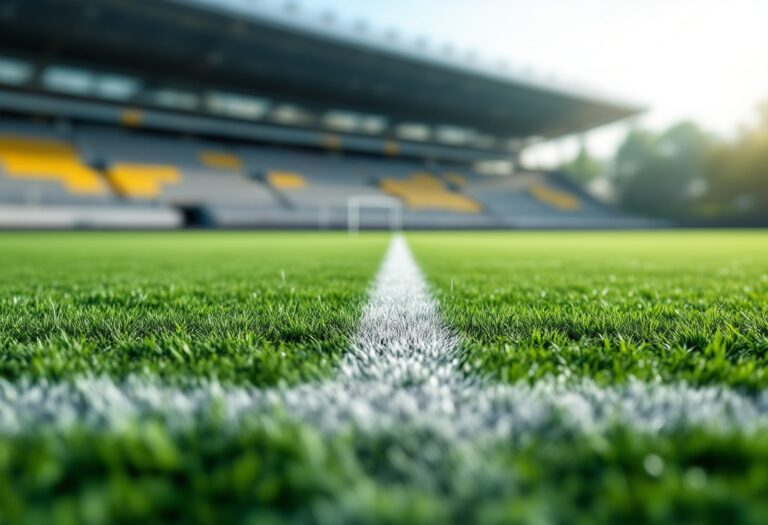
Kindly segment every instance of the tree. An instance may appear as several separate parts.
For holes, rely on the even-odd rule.
[[[690,215],[693,203],[706,191],[707,178],[705,173],[706,159],[712,139],[693,123],[684,122],[673,126],[660,135],[644,130],[632,130],[617,152],[613,177],[623,207],[631,211],[645,215],[668,218],[682,218]]]
[[[586,144],[582,142],[577,156],[571,161],[562,165],[559,170],[576,182],[581,185],[586,185],[598,177],[603,173],[603,166],[589,154]]]
[[[768,218],[768,102],[759,107],[759,119],[756,127],[743,129],[736,142],[719,144],[711,153],[707,173],[711,191],[707,197],[710,205],[717,207],[723,215]]]

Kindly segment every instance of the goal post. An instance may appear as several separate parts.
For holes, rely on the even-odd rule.
[[[347,210],[347,228],[349,233],[354,234],[360,232],[360,211],[365,208],[376,209],[384,209],[389,210],[388,219],[389,228],[394,231],[398,231],[402,230],[403,218],[402,205],[399,199],[393,197],[379,196],[353,196],[348,199]]]

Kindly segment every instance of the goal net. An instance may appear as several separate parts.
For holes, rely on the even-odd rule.
[[[399,231],[402,229],[402,207],[401,202],[397,199],[392,197],[378,196],[354,196],[348,199],[347,212],[347,227],[349,233],[358,233],[360,230],[361,220],[360,222],[361,210],[369,209],[388,210],[387,217],[387,224],[390,230]]]

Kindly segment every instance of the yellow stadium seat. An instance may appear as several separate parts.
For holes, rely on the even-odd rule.
[[[384,145],[384,151],[385,155],[393,157],[399,155],[399,144],[394,141],[386,141]]]
[[[143,112],[139,110],[135,109],[124,109],[120,115],[120,122],[123,126],[130,127],[137,127],[141,125],[143,121]]]
[[[239,157],[232,154],[221,152],[204,152],[200,154],[200,160],[203,165],[211,168],[238,171],[242,169],[242,163]]]
[[[106,192],[106,186],[96,171],[82,163],[75,149],[70,145],[62,141],[11,136],[0,136],[0,160],[8,177],[58,182],[69,192],[75,194],[102,194]]]
[[[283,190],[296,190],[305,188],[307,185],[306,179],[301,175],[295,172],[279,171],[271,171],[267,173],[267,180],[272,187]]]
[[[169,184],[178,184],[181,179],[180,171],[177,167],[169,165],[157,165],[122,163],[117,163],[109,167],[107,174],[109,181],[120,194],[128,197],[141,198],[155,198],[160,196],[163,186]]]
[[[477,213],[481,211],[481,206],[475,201],[464,195],[448,190],[440,179],[427,173],[413,173],[409,179],[382,179],[381,188],[384,192],[401,199],[408,208],[426,210],[444,210],[462,213]]]
[[[465,176],[457,173],[445,173],[443,176],[446,181],[460,187],[466,184]]]
[[[325,134],[322,138],[322,143],[325,148],[333,151],[337,151],[341,150],[342,146],[342,142],[341,138],[337,135],[331,134]]]
[[[581,203],[577,196],[561,190],[555,189],[540,183],[536,183],[529,186],[529,191],[534,198],[541,202],[560,210],[573,211],[580,209]]]

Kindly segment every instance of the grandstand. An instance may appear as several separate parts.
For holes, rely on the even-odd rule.
[[[173,228],[185,226],[235,228],[347,228],[349,203],[361,199],[393,199],[401,207],[404,228],[642,228],[650,223],[604,206],[557,174],[528,171],[518,161],[522,149],[533,142],[577,132],[638,113],[639,108],[601,96],[516,75],[508,71],[428,49],[301,12],[290,5],[199,0],[41,0],[37,2],[6,1],[0,27],[4,37],[0,49],[0,227]],[[361,208],[359,219],[361,228],[389,228],[388,210]],[[482,167],[489,162],[506,162],[508,175],[488,175]]]

